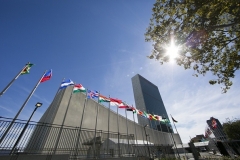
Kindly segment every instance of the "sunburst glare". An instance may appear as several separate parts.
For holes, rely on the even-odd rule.
[[[171,62],[176,58],[179,56],[179,51],[180,47],[175,45],[174,41],[172,38],[171,41],[170,45],[166,46],[166,53],[169,57],[169,59]]]

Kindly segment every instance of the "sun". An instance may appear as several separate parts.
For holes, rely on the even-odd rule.
[[[172,61],[179,56],[179,51],[180,47],[175,45],[174,41],[172,38],[170,45],[166,46],[166,53],[169,57],[170,61]]]

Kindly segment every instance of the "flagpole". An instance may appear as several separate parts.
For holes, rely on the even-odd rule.
[[[74,87],[73,85],[73,89],[72,89],[68,103],[64,116],[60,130],[58,134],[58,135],[54,149],[53,156],[55,154],[57,149],[58,145],[61,135],[65,121],[68,111],[70,104],[70,102],[71,100]],[[66,87],[65,91],[67,89]]]
[[[154,136],[154,131],[153,130],[152,121],[149,116],[149,109],[147,115],[148,113],[148,120],[151,127],[150,127],[152,134],[152,136],[153,136]],[[149,143],[151,143],[150,140],[151,136],[150,138],[150,134],[149,137]],[[151,150],[151,146],[150,148],[150,152],[153,152]],[[155,137],[152,137],[153,139],[154,141],[154,138]]]
[[[154,119],[156,130],[158,132],[157,124],[156,120]],[[160,141],[159,144],[162,143],[160,137],[159,140]],[[151,115],[155,118],[154,113],[151,113],[154,115]],[[160,135],[158,133],[156,134]],[[161,132],[161,134],[162,134],[162,133]]]
[[[175,124],[175,122],[171,114],[170,113],[174,126],[176,131],[180,138],[180,134],[179,136],[179,134]],[[181,145],[184,152],[186,159],[187,157],[184,147],[183,146],[183,144],[181,138],[180,139],[181,141]]]
[[[97,122],[98,117],[99,107],[99,98],[100,92],[98,92],[98,97],[97,108],[97,112],[96,117],[95,126],[94,139],[94,145],[93,143],[94,147],[93,145],[94,149],[94,157],[96,157],[97,159],[96,152],[96,134],[97,124],[98,120]]]
[[[88,89],[86,89],[86,95],[85,99],[84,104],[82,115],[80,125],[78,132],[77,141],[76,140],[75,151],[75,158],[77,158],[78,152],[78,146],[80,138],[81,131],[83,120],[84,115],[87,102],[87,97]]]
[[[57,107],[59,107],[59,105],[55,105],[56,106],[58,106],[54,108],[51,108],[52,103],[51,103],[45,112],[47,114],[45,115],[44,113],[41,119],[38,121],[42,124],[45,125],[50,123],[52,119],[51,115],[50,114],[52,111],[49,110],[51,109],[54,111],[53,112],[58,109]],[[40,128],[39,131],[40,129],[39,133],[35,133],[35,132],[34,130],[34,134],[43,134],[44,130],[45,132],[46,130]],[[54,102],[59,92],[58,91],[60,90],[58,90],[55,95],[52,102]],[[51,117],[51,120],[48,120],[48,122],[46,122],[47,118],[47,117]],[[61,98],[59,98],[57,99],[57,104],[58,104],[58,102],[59,102]],[[64,80],[65,79],[64,77],[60,84],[61,87],[61,84]],[[30,145],[37,145],[33,143],[33,144]],[[30,147],[31,149],[31,146]]]
[[[136,124],[135,119],[134,112],[132,112],[133,114],[134,125],[136,138],[135,137],[136,140],[137,146],[138,148],[138,142],[136,128]],[[137,148],[138,153],[139,155],[139,150]],[[132,105],[132,107],[133,107],[133,106]],[[136,110],[135,109],[135,111],[136,111]]]
[[[37,88],[45,74],[47,70],[46,70],[37,83],[27,98],[19,110],[15,116],[6,130],[2,136],[0,140],[0,145],[1,143],[11,128],[13,124],[18,117],[21,112],[31,97]]]
[[[109,105],[108,108],[108,134],[107,147],[107,155],[109,152],[109,134],[110,120],[109,122],[110,118],[110,102],[107,104]],[[110,99],[110,94],[109,96],[109,101]]]
[[[125,113],[126,123],[127,130],[127,134],[128,148],[129,153],[130,155],[129,146],[129,139],[128,128],[128,124],[127,120],[128,122],[127,117],[127,109],[125,109]]]
[[[144,146],[145,154],[146,156],[148,154],[145,146],[146,146],[144,140],[146,138],[146,134],[145,137],[143,131],[144,133],[144,129],[141,129],[142,131],[142,137]],[[141,127],[143,128],[143,126]],[[147,142],[147,139],[146,140]]]
[[[152,133],[153,137],[154,135],[152,122],[152,119],[149,118],[149,109],[147,115],[148,113],[148,120],[151,127]],[[148,137],[150,138],[150,136]],[[150,139],[148,140],[150,141]]]
[[[0,94],[0,97],[5,93],[15,80],[20,76],[22,72],[30,63],[29,61],[21,70],[10,82],[2,91]],[[1,140],[0,142],[1,144]]]
[[[120,135],[119,130],[119,119],[118,106],[117,107],[117,121],[118,135],[118,155],[120,158],[120,149],[119,136],[120,136],[119,133]]]

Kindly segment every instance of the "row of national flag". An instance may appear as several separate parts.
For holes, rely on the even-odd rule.
[[[62,82],[59,89],[63,89],[71,85],[74,85],[73,92],[74,93],[83,92],[87,94],[87,97],[93,99],[93,98],[97,98],[99,103],[106,102],[113,106],[117,106],[119,108],[125,109],[128,111],[132,111],[132,112],[150,120],[154,120],[159,121],[167,124],[171,122],[168,119],[161,116],[148,113],[135,108],[136,107],[131,106],[119,99],[107,97],[99,94],[97,91],[93,90],[88,90],[84,88],[81,84],[75,84],[71,79],[67,79]],[[35,64],[28,62],[23,68],[7,86],[0,94],[0,96],[10,87],[14,80],[16,80],[20,75],[29,74],[31,67]],[[52,69],[45,71],[43,75],[40,79],[35,87],[36,89],[40,83],[50,80],[52,76]],[[173,117],[172,118],[173,122],[177,122]],[[34,89],[33,92],[35,91]]]
[[[144,111],[139,110],[132,106],[131,106],[119,99],[108,97],[105,96],[94,90],[88,90],[83,87],[83,85],[79,84],[74,84],[74,82],[72,80],[68,79],[62,82],[60,89],[66,88],[67,86],[74,85],[73,89],[73,93],[77,93],[82,92],[86,94],[87,94],[87,98],[89,98],[94,99],[94,98],[98,99],[99,104],[100,103],[105,102],[110,103],[111,106],[116,106],[121,109],[125,109],[128,111],[132,111],[132,112],[150,120],[154,120],[159,121],[167,124],[171,122],[168,119],[158,115],[150,114]],[[173,118],[172,118],[173,122],[178,122]]]

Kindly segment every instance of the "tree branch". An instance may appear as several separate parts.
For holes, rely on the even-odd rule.
[[[210,26],[208,27],[212,29],[211,30],[219,28],[221,28],[233,26],[240,23],[236,22],[234,23],[227,24],[215,26]]]

